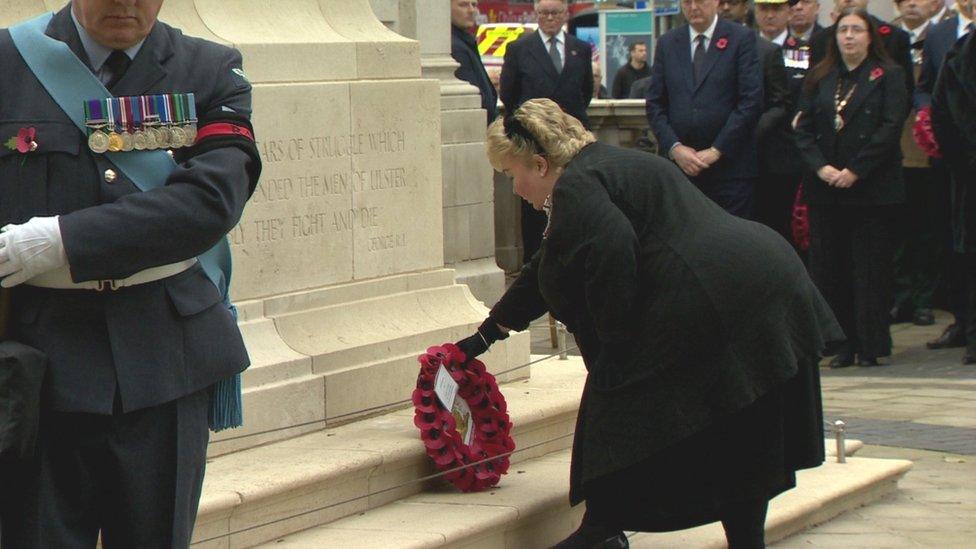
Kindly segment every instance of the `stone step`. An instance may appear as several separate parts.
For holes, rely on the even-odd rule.
[[[468,547],[547,548],[577,528],[584,506],[568,507],[568,492],[570,451],[563,450],[514,466],[501,485],[488,492],[462,494],[448,486],[441,486],[370,511],[275,540],[260,546],[267,549],[308,549],[326,547],[387,548]],[[830,460],[819,468],[799,472],[797,488],[772,500],[766,526],[767,542],[771,543],[851,509],[868,503],[895,489],[898,481],[912,466],[909,461],[860,458],[850,458],[843,465]],[[637,548],[725,548],[724,534],[719,523],[705,526],[677,532],[631,534],[631,546]]]
[[[209,459],[193,542],[200,547],[247,547],[384,505],[436,485],[442,481],[417,482],[434,471],[414,425],[412,404],[404,409],[340,426]],[[515,463],[567,448],[571,445],[577,411],[586,371],[579,356],[563,361],[554,358],[531,365],[532,377],[501,385],[514,426],[513,433],[518,450],[511,459]],[[405,389],[404,398],[409,398],[410,391]]]
[[[413,407],[210,459],[193,540],[200,547],[247,547],[373,509],[428,489],[437,489],[443,481],[420,480],[434,472],[413,424],[413,410]],[[585,373],[580,357],[571,357],[565,361],[533,356],[532,377],[502,385],[514,426],[517,453],[512,456],[513,465],[570,447]],[[849,456],[860,447],[860,442],[848,440],[845,447]],[[516,483],[519,479],[511,472],[501,483]]]

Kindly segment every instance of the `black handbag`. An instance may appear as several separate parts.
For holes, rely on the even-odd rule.
[[[40,414],[41,389],[48,359],[41,351],[20,343],[7,339],[6,329],[9,316],[9,291],[5,290],[0,294],[0,355],[0,463],[10,459],[27,458],[33,455],[37,437]]]

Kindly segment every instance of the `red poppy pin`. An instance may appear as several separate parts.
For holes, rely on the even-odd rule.
[[[876,80],[882,76],[884,75],[884,70],[880,67],[875,67],[871,72],[869,76],[869,80],[872,81]]]
[[[886,25],[881,25],[878,30],[879,34],[883,35],[887,35],[891,34],[892,30],[890,26]]]
[[[795,38],[791,37],[789,37],[786,42],[787,46],[794,47],[797,45]]]
[[[23,154],[36,150],[38,145],[35,140],[36,136],[36,129],[33,127],[21,127],[18,131],[17,135],[9,138],[4,144],[8,149],[16,151]]]
[[[728,42],[727,38],[724,38],[724,37],[717,40],[715,45],[718,50],[723,50],[727,48]]]

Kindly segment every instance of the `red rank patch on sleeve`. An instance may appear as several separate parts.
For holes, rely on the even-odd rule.
[[[216,122],[204,126],[199,129],[194,143],[198,143],[204,139],[211,137],[228,136],[238,136],[243,137],[253,142],[254,138],[250,130],[244,126],[236,124],[224,122]]]

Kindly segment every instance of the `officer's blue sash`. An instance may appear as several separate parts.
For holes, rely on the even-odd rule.
[[[10,35],[24,61],[54,100],[82,133],[86,134],[84,106],[86,100],[113,96],[67,45],[46,35],[45,31],[53,16],[51,12],[9,28]],[[147,191],[164,185],[169,175],[176,167],[174,160],[163,150],[149,151],[134,151],[104,156],[142,191]],[[239,374],[232,379],[219,381],[211,392],[210,427],[213,431],[242,426],[241,380]],[[198,258],[204,271],[223,297],[224,303],[236,317],[236,310],[230,302],[228,291],[232,265],[229,244],[226,237]]]

